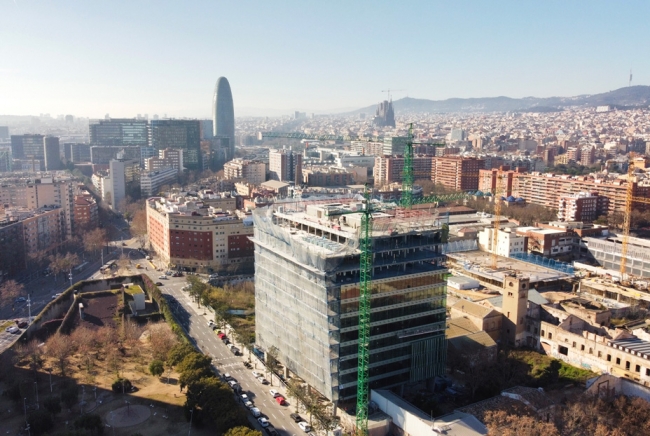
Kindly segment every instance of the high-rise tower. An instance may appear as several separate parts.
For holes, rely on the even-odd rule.
[[[213,133],[216,138],[228,138],[229,159],[235,158],[235,127],[233,101],[231,89],[228,80],[224,77],[220,77],[216,83],[213,98]]]

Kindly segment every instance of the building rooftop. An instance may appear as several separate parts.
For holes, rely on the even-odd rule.
[[[634,355],[640,356],[646,359],[650,360],[650,342],[634,337],[635,338],[630,338],[608,341],[608,345],[610,346]]]
[[[475,317],[483,318],[500,313],[493,309],[483,306],[479,304],[464,300],[460,300],[452,306],[452,310],[454,309]]]

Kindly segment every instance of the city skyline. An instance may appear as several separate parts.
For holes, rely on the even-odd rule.
[[[572,96],[598,93],[626,86],[632,68],[634,85],[650,83],[650,61],[643,55],[650,47],[642,22],[650,10],[650,4],[635,1],[616,5],[605,2],[587,2],[527,4],[506,1],[488,5],[468,1],[460,6],[416,1],[407,6],[371,3],[310,5],[294,2],[270,5],[254,1],[234,5],[197,2],[181,5],[168,2],[128,4],[129,14],[122,13],[127,3],[78,4],[69,2],[45,4],[6,1],[0,4],[0,38],[11,43],[0,46],[0,114],[27,115],[46,113],[96,117],[126,117],[141,113],[210,119],[210,91],[215,77],[226,76],[237,91],[235,111],[239,116],[287,114],[294,110],[327,113],[345,112],[378,103],[387,97],[381,90],[394,89],[393,98],[411,97],[435,100],[451,98]],[[216,30],[211,20],[221,17]]]

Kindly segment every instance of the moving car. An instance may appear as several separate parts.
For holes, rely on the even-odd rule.
[[[307,422],[301,421],[303,422],[299,422],[298,425],[303,431],[307,432],[311,431],[311,428]]]
[[[256,371],[252,371],[253,376],[256,378],[258,378],[262,376],[262,374],[260,372]]]
[[[19,330],[16,326],[11,326],[7,328],[6,327],[6,332],[14,334],[20,332],[20,328]]]
[[[50,298],[53,300],[57,298],[63,294],[61,293],[57,293],[55,294]]]
[[[270,424],[270,423],[267,418],[263,417],[259,417],[258,420],[259,424],[264,428],[269,426]]]
[[[159,279],[165,279],[165,280],[169,278],[165,275],[162,275],[157,278]]]
[[[17,303],[21,303],[27,301],[25,297],[19,297],[17,298],[16,298],[15,302]]]
[[[261,376],[256,379],[262,384],[268,384],[268,381],[263,377]]]
[[[274,397],[280,396],[280,393],[277,391],[273,389],[271,389],[270,388],[269,393]]]
[[[161,282],[156,282],[155,285],[158,286],[163,286],[163,283]]]
[[[29,325],[28,324],[26,321],[16,320],[16,323],[19,328],[25,328]]]
[[[275,397],[275,401],[280,405],[287,405],[285,398],[281,395],[279,395]]]

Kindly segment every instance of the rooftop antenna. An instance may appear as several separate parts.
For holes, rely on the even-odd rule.
[[[629,80],[628,86],[630,87],[631,86],[632,78],[633,78],[632,69],[630,69]]]

